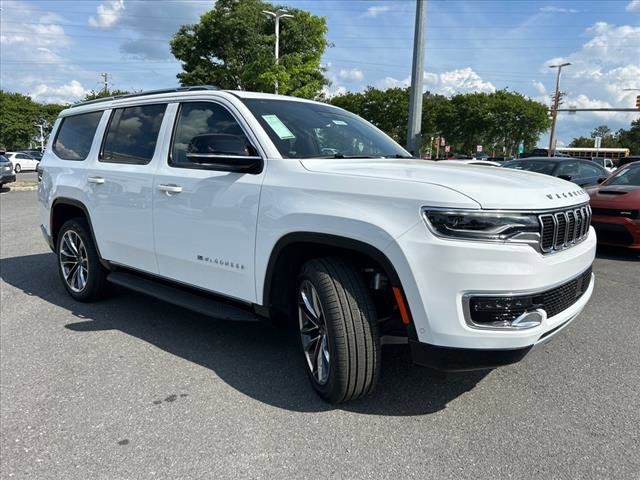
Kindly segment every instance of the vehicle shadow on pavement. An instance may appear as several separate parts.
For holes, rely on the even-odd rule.
[[[76,333],[117,330],[140,339],[174,355],[207,368],[235,389],[259,401],[288,410],[306,412],[324,411],[338,408],[364,414],[400,416],[429,414],[444,409],[448,403],[470,390],[487,375],[488,371],[462,373],[444,373],[413,365],[410,360],[407,348],[401,346],[383,347],[382,376],[376,390],[370,397],[335,407],[320,400],[309,386],[298,345],[297,332],[260,323],[244,323],[216,321],[133,292],[116,289],[110,297],[100,302],[84,304],[71,299],[60,282],[54,256],[48,253],[1,259],[0,264],[0,275],[4,281],[28,294],[65,309],[72,313],[79,321],[59,326]]]

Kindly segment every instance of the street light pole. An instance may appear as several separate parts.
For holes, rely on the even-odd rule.
[[[416,157],[420,157],[423,89],[424,64],[425,44],[424,32],[426,21],[426,0],[416,0],[416,13],[414,37],[414,43],[410,97],[409,110],[409,118],[407,136],[407,149]]]
[[[261,12],[266,15],[266,16],[275,20],[275,61],[276,67],[279,63],[279,54],[280,18],[293,18],[293,15],[289,14],[286,9],[279,9],[275,12],[265,10]],[[277,70],[276,72],[275,89],[275,93],[278,94],[278,87]]]
[[[565,62],[565,63],[557,65],[550,65],[549,68],[557,68],[556,82],[555,91],[554,97],[552,105],[552,123],[550,133],[549,145],[548,152],[548,157],[551,157],[554,143],[554,139],[555,129],[560,98],[559,86],[560,78],[560,74],[563,67],[571,65],[569,62]]]

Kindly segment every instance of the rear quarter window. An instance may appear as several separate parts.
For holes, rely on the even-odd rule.
[[[52,149],[55,154],[60,158],[66,160],[81,161],[86,159],[89,153],[97,127],[103,113],[102,111],[88,113],[64,117],[57,132]]]

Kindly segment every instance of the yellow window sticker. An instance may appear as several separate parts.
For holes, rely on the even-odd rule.
[[[277,134],[279,138],[283,140],[292,139],[296,138],[295,136],[279,118],[273,114],[268,115],[262,115],[262,117],[267,123],[273,131]]]

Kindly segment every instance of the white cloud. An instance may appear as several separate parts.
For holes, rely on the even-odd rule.
[[[554,6],[544,6],[538,10],[544,13],[578,13],[578,10],[571,8],[566,8]]]
[[[343,79],[350,82],[359,82],[363,80],[364,76],[362,71],[358,68],[344,69],[345,68],[339,70],[338,76]]]
[[[535,80],[532,81],[533,86],[540,95],[547,95],[547,91],[545,86],[542,82]]]
[[[97,6],[96,12],[96,16],[91,16],[88,20],[89,25],[95,28],[106,30],[113,28],[119,23],[124,13],[125,7],[124,0],[110,0]]]
[[[632,12],[640,12],[640,0],[631,0],[627,6],[626,5],[626,10]]]
[[[382,14],[391,10],[392,10],[392,6],[388,5],[380,5],[378,6],[372,6],[367,9],[364,15],[364,16],[374,18]]]
[[[37,85],[31,90],[29,94],[33,100],[45,103],[72,103],[80,100],[89,92],[78,80],[71,80],[69,83],[57,86],[53,86],[42,83]]]
[[[491,82],[485,81],[470,67],[460,69],[456,69],[438,73],[424,72],[424,88],[431,92],[449,96],[461,93],[478,92],[492,92],[497,89]],[[378,87],[383,89],[400,87],[401,88],[409,86],[411,81],[410,77],[401,80],[391,77],[386,77],[377,83]]]

